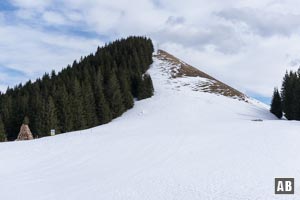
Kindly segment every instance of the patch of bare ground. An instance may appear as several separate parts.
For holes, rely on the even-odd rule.
[[[221,95],[241,100],[248,102],[247,101],[246,95],[222,82],[203,72],[182,61],[174,56],[162,50],[158,50],[158,52],[156,56],[160,60],[169,62],[172,66],[170,70],[171,78],[190,77],[200,77],[205,78],[211,80],[209,83],[204,84],[200,84],[195,88],[193,88],[193,90],[198,91],[202,91]]]

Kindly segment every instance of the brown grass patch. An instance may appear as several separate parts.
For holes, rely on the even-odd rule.
[[[171,77],[173,78],[188,77],[199,77],[206,78],[213,81],[210,83],[212,84],[202,85],[197,86],[199,87],[198,91],[202,91],[212,93],[219,94],[221,95],[246,101],[246,97],[244,94],[237,90],[220,81],[205,73],[195,68],[188,64],[183,62],[174,56],[162,50],[158,50],[158,54],[155,56],[159,59],[170,63],[175,66],[171,69]],[[193,89],[196,90],[198,89]]]

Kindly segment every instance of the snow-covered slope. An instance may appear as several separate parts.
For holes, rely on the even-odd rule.
[[[7,200],[55,200],[81,199],[126,200],[155,200],[176,199],[180,200],[209,199],[260,199],[264,200],[273,199],[300,199],[300,186],[297,182],[300,178],[300,135],[299,131],[300,123],[276,120],[262,104],[250,99],[245,101],[202,91],[196,86],[209,82],[207,78],[193,77],[182,77],[172,78],[168,70],[171,64],[165,60],[154,57],[155,61],[149,72],[153,80],[155,90],[155,94],[152,98],[137,102],[134,107],[121,117],[106,125],[87,130],[34,140],[35,141],[0,143],[0,199]],[[296,177],[296,195],[292,196],[274,196],[274,177]],[[259,118],[265,121],[251,121]]]

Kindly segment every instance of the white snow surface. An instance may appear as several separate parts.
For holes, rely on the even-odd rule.
[[[108,124],[91,129],[28,141],[0,143],[0,200],[7,200],[159,200],[207,200],[211,199],[220,200],[235,199],[239,200],[251,199],[255,200],[282,199],[300,199],[300,123],[294,121],[276,120],[265,105],[249,98],[249,103],[226,97],[192,90],[195,85],[209,80],[188,77],[172,79],[166,71],[168,63],[156,59],[149,71],[155,87],[155,95],[151,98],[136,102],[134,108]],[[295,195],[274,195],[274,177],[294,177],[296,182]],[[264,121],[251,121],[260,118]]]

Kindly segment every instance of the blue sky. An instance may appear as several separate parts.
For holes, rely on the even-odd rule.
[[[10,2],[6,0],[2,0],[0,3],[0,10],[3,11],[9,11],[17,9],[10,3]]]
[[[0,8],[0,90],[4,91],[7,87],[39,77],[45,72],[49,72],[53,69],[57,71],[83,56],[95,51],[97,47],[121,37],[132,35],[141,35],[151,37],[156,46],[168,51],[183,60],[251,96],[268,103],[274,87],[280,87],[282,77],[287,69],[296,70],[300,64],[300,20],[299,1],[293,0],[280,1],[276,0],[213,0],[209,1],[203,0],[132,0],[130,4],[125,0],[111,1],[97,0],[45,0],[41,1],[33,0],[1,0]]]
[[[251,93],[247,94],[253,98],[265,103],[265,104],[270,105],[271,104],[271,100],[272,100],[271,96],[266,97],[264,96],[253,93]]]

